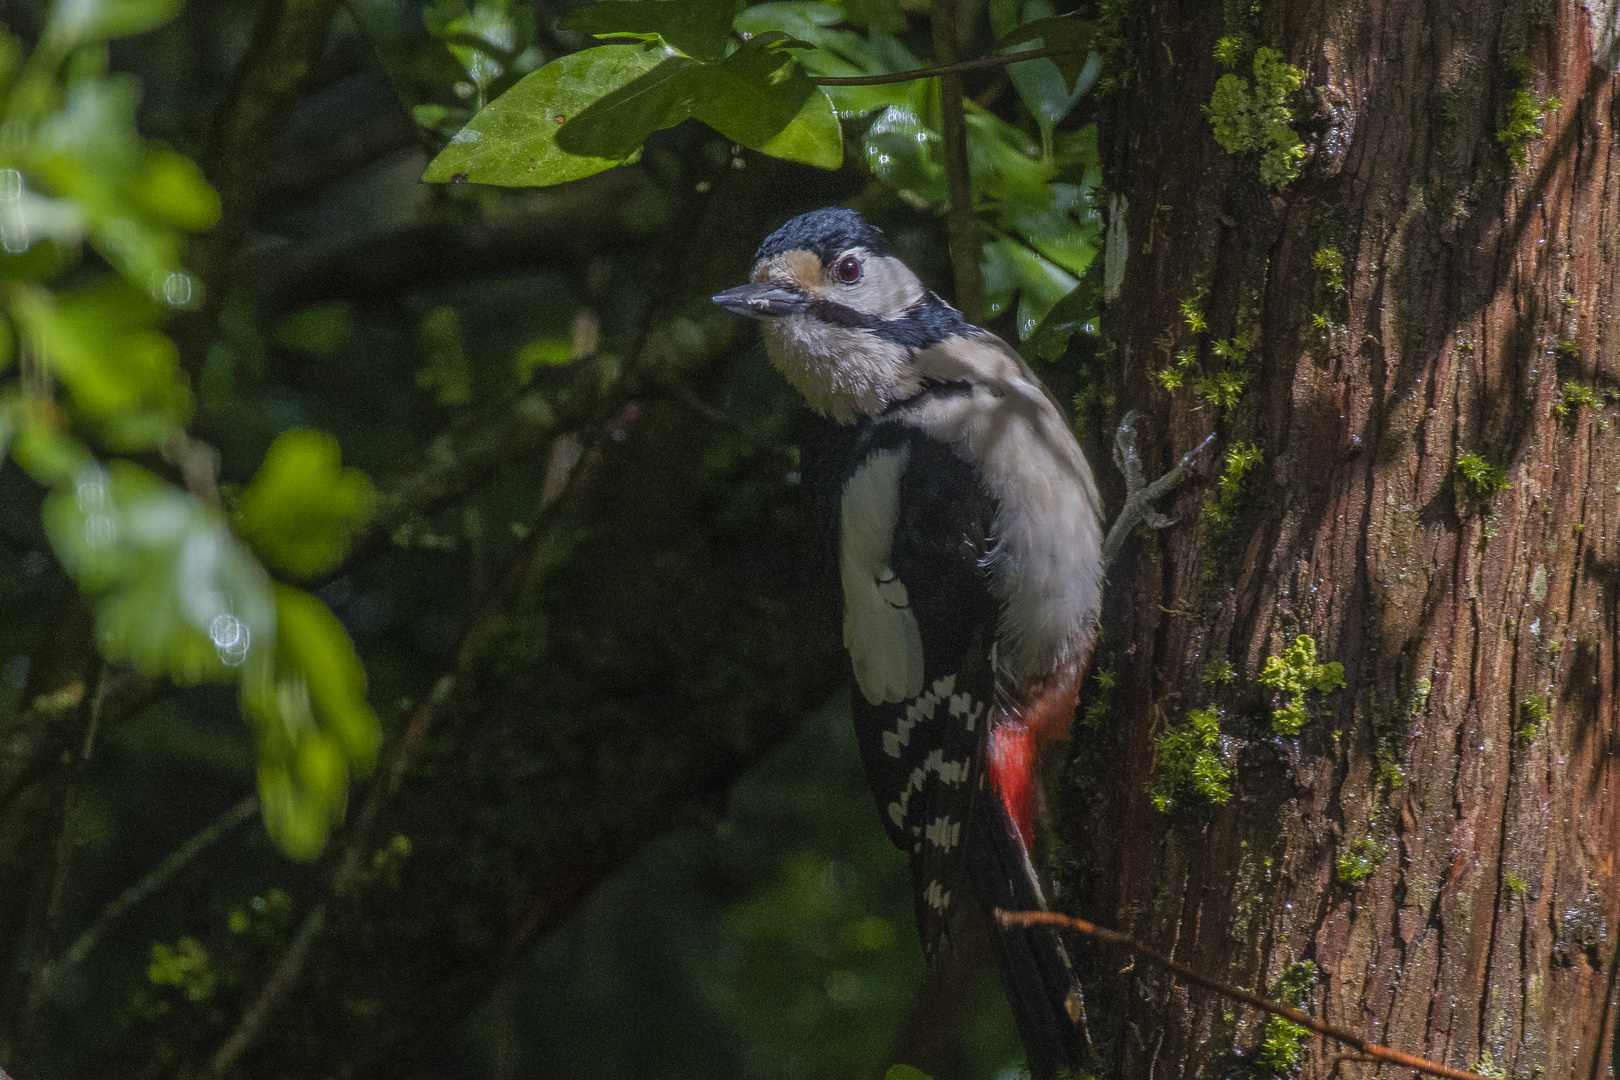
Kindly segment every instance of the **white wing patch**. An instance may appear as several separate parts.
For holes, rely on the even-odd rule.
[[[895,578],[890,562],[899,509],[899,482],[909,460],[909,446],[893,450],[875,450],[845,484],[841,502],[840,570],[845,602],[844,641],[852,659],[856,682],[864,698],[871,704],[895,703],[918,696],[923,687],[924,667],[920,634],[904,583]]]

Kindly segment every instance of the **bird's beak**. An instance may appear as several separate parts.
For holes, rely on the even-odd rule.
[[[729,311],[754,318],[783,317],[803,311],[810,299],[798,289],[779,283],[765,282],[747,284],[726,290],[712,297],[713,302]]]

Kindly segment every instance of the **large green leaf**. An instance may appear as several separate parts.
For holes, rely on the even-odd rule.
[[[693,106],[693,115],[738,143],[776,157],[834,169],[842,165],[842,138],[831,100],[811,82],[803,67],[783,50],[760,43],[766,39],[756,38],[721,64],[694,71],[700,89]]]
[[[558,137],[589,105],[653,70],[668,55],[662,50],[623,45],[598,47],[567,55],[531,73],[477,114],[430,164],[422,180],[439,183],[457,180],[508,186],[544,186],[588,176],[620,164],[639,148],[639,139],[624,153],[609,155],[567,152],[558,146]]]
[[[569,153],[621,161],[637,150],[649,134],[680,123],[692,115],[699,89],[701,63],[683,56],[670,56],[645,74],[601,97],[562,127],[556,136],[558,147]]]
[[[294,429],[278,435],[239,501],[234,523],[237,530],[268,563],[295,577],[312,577],[332,569],[346,556],[352,532],[368,520],[377,500],[370,479],[357,469],[341,467],[338,441],[325,433]]]
[[[646,40],[657,39],[691,57],[705,61],[718,61],[724,57],[735,9],[734,0],[616,0],[589,6],[572,12],[561,20],[562,27],[602,37],[628,37]]]
[[[255,726],[259,749],[258,785],[267,831],[286,854],[303,859],[315,858],[323,848],[332,825],[344,819],[349,773],[366,776],[374,766],[381,728],[366,698],[366,675],[346,631],[321,601],[299,589],[275,586],[277,637],[273,668],[243,681],[242,706]]]
[[[90,461],[47,496],[41,514],[58,560],[93,602],[99,648],[107,658],[149,674],[166,674],[181,684],[234,679],[240,670],[265,663],[274,640],[276,621],[270,582],[257,561],[235,539],[218,509],[127,462],[115,461],[105,467]]]
[[[189,388],[180,371],[176,346],[154,326],[160,310],[148,297],[114,278],[100,285],[74,292],[54,293],[35,287],[16,290],[12,310],[29,345],[68,390],[71,411],[109,446],[119,450],[149,449],[160,444],[187,421],[191,404]]]

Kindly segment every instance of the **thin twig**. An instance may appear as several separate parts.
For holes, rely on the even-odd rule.
[[[824,86],[863,86],[891,84],[963,73],[990,68],[1002,67],[1033,60],[1055,58],[1059,53],[1047,48],[1036,48],[1015,53],[983,57],[926,68],[878,75],[847,77],[812,76],[810,82]]]
[[[1074,931],[1124,949],[1136,957],[1157,965],[1188,981],[1229,999],[1239,1001],[1272,1015],[1282,1017],[1317,1034],[1346,1045],[1367,1058],[1449,1080],[1487,1080],[1478,1074],[1453,1068],[1371,1042],[1360,1035],[1313,1018],[1291,1007],[1277,1003],[1189,968],[1126,934],[1099,926],[1083,919],[1052,912],[1013,912],[997,909],[994,914],[1002,927],[1047,925]]]
[[[215,1054],[205,1076],[221,1076],[251,1044],[282,999],[297,981],[312,944],[324,928],[330,901],[323,900],[311,911],[276,969],[231,1035]]]
[[[52,980],[64,971],[82,962],[116,921],[126,912],[162,887],[176,874],[237,826],[254,816],[258,810],[257,796],[248,796],[189,839],[133,885],[104,907],[94,922],[79,935],[50,973]]]
[[[974,212],[962,83],[955,61],[957,0],[933,0],[932,15],[935,54],[944,63],[940,86],[943,122],[944,159],[949,204],[946,219],[950,255],[953,267],[957,305],[970,323],[981,323],[984,313],[983,280],[979,264],[981,252],[977,218]]]

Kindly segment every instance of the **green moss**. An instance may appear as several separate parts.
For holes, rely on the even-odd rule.
[[[1307,1028],[1281,1017],[1272,1016],[1268,1020],[1256,1058],[1259,1063],[1279,1073],[1292,1073],[1300,1069],[1306,1061],[1310,1033]],[[1311,1006],[1312,989],[1318,980],[1319,974],[1315,964],[1308,960],[1288,964],[1273,990],[1274,999],[1301,1011],[1308,1011]]]
[[[1204,667],[1201,673],[1201,681],[1208,684],[1221,685],[1229,685],[1234,682],[1236,675],[1234,667],[1227,659],[1210,660]]]
[[[1339,855],[1335,862],[1335,875],[1338,882],[1352,889],[1358,888],[1374,873],[1388,853],[1387,847],[1370,838],[1363,838],[1348,845]]]
[[[1324,273],[1324,284],[1332,291],[1340,293],[1345,292],[1344,262],[1342,254],[1336,247],[1324,246],[1313,253],[1312,266]]]
[[[1549,700],[1545,695],[1529,697],[1521,702],[1519,712],[1520,722],[1515,735],[1522,745],[1530,745],[1543,734],[1551,715]]]
[[[1324,694],[1344,686],[1343,665],[1337,662],[1318,664],[1316,642],[1309,635],[1301,635],[1279,656],[1268,657],[1259,678],[1260,683],[1287,697],[1286,703],[1274,709],[1271,724],[1274,731],[1281,735],[1295,736],[1310,719],[1305,696],[1311,691]]]
[[[1546,114],[1561,107],[1561,102],[1555,98],[1541,100],[1529,87],[1521,87],[1513,92],[1504,111],[1503,125],[1495,137],[1515,167],[1522,168],[1528,163],[1528,144],[1544,134],[1542,125]]]
[[[1424,709],[1432,690],[1432,681],[1427,677],[1420,677],[1414,685],[1412,695],[1403,715],[1398,714],[1375,724],[1377,743],[1375,754],[1378,781],[1388,793],[1398,789],[1404,785],[1403,744],[1411,724]]]
[[[1173,392],[1181,387],[1189,375],[1197,371],[1197,362],[1192,350],[1184,348],[1176,353],[1172,364],[1156,373],[1158,380],[1167,392]]]
[[[1248,373],[1241,370],[1226,370],[1198,377],[1193,384],[1193,392],[1202,399],[1221,409],[1223,413],[1229,413],[1236,405],[1248,378]]]
[[[1183,300],[1180,304],[1180,311],[1190,331],[1194,333],[1200,333],[1207,330],[1207,323],[1203,309],[1205,290],[1200,289],[1196,295]]]
[[[1603,407],[1603,400],[1595,391],[1573,380],[1566,380],[1560,385],[1559,395],[1552,408],[1552,413],[1561,418],[1567,416],[1572,407],[1578,409],[1584,407],[1595,412]]]
[[[1495,495],[1508,489],[1510,485],[1504,469],[1492,464],[1474,452],[1460,451],[1454,462],[1454,473],[1459,499],[1467,510],[1479,516],[1489,515]]]
[[[1526,879],[1512,871],[1508,871],[1504,874],[1503,885],[1507,892],[1512,896],[1521,898],[1527,894],[1529,885]]]
[[[1116,680],[1112,671],[1104,669],[1094,673],[1091,680],[1094,687],[1093,696],[1081,713],[1080,724],[1086,730],[1098,730],[1111,707]]]
[[[1229,512],[1242,490],[1244,479],[1263,462],[1263,451],[1252,444],[1237,444],[1229,448],[1225,456],[1225,463],[1219,483],[1216,504],[1222,518]]]
[[[1303,85],[1304,70],[1285,62],[1277,50],[1265,47],[1256,50],[1253,66],[1253,83],[1235,74],[1224,75],[1218,80],[1210,102],[1205,108],[1217,142],[1227,153],[1261,152],[1259,171],[1264,184],[1281,186],[1295,179],[1306,149],[1291,125],[1296,118],[1288,101]],[[1217,60],[1227,56],[1235,65],[1238,49],[1223,38],[1216,51]]]
[[[1179,801],[1197,794],[1219,805],[1231,799],[1229,783],[1233,772],[1226,762],[1219,725],[1220,713],[1214,707],[1189,711],[1186,726],[1167,729],[1158,736],[1155,745],[1154,775],[1150,788],[1151,801],[1158,811],[1167,812]]]
[[[1506,1074],[1503,1066],[1496,1062],[1489,1048],[1483,1048],[1480,1059],[1472,1067],[1471,1071],[1490,1080],[1505,1080]]]
[[[1235,68],[1245,50],[1245,43],[1243,37],[1231,35],[1222,37],[1217,41],[1214,52],[1215,59],[1225,68]]]

